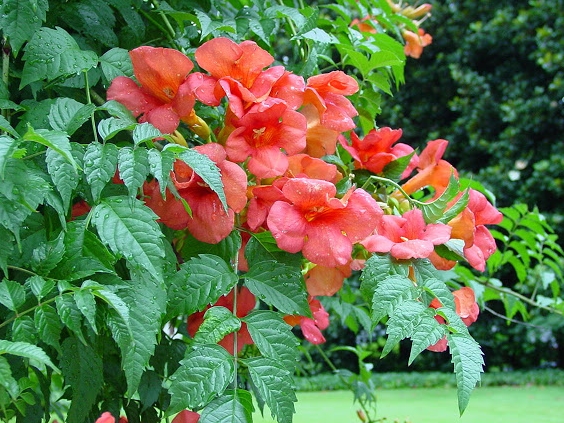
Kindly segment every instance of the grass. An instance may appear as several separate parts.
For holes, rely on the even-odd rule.
[[[378,391],[378,418],[387,417],[386,422],[433,423],[554,423],[563,423],[564,413],[564,388],[557,386],[525,386],[519,387],[507,386],[505,387],[479,387],[473,391],[469,405],[463,416],[459,418],[456,389],[452,388],[395,389]],[[325,391],[321,392],[299,392],[294,423],[360,423],[356,415],[357,404],[353,404],[351,392],[346,391]],[[270,418],[270,411],[265,408],[265,418],[261,417],[259,412],[254,417],[254,423],[270,423],[275,421]]]

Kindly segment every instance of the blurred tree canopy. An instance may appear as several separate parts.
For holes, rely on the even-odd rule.
[[[418,64],[406,67],[406,86],[392,98],[384,98],[385,105],[378,121],[379,126],[401,127],[404,131],[403,139],[412,145],[420,145],[430,139],[442,138],[449,139],[448,158],[466,176],[476,175],[495,195],[499,206],[506,206],[519,202],[537,205],[563,239],[564,234],[562,222],[564,211],[564,49],[564,0],[444,1],[433,1],[432,17],[421,25],[433,36],[433,43],[426,48]]]

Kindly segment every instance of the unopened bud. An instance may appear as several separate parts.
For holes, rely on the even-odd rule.
[[[431,12],[432,6],[431,4],[426,3],[421,5],[416,8],[411,7],[413,6],[408,6],[403,9],[400,13],[410,19],[417,19],[422,17]]]
[[[366,415],[363,410],[359,409],[358,411],[357,409],[357,415],[362,422],[367,422],[367,418]]]

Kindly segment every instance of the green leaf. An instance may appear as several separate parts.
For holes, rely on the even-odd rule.
[[[307,298],[307,292],[302,274],[298,269],[273,261],[267,261],[253,265],[248,272],[244,276],[245,284],[252,293],[267,304],[272,305],[282,312],[288,314],[295,314],[307,316],[311,314]]]
[[[408,270],[407,266],[402,266],[392,258],[390,254],[373,254],[366,262],[361,275],[361,281],[360,290],[363,296],[368,301],[373,301],[374,292],[379,282],[388,275],[400,275],[406,277],[408,276]]]
[[[157,180],[159,183],[161,194],[164,198],[168,183],[170,182],[170,173],[173,168],[173,164],[176,158],[174,153],[169,150],[160,151],[156,149],[149,149],[148,154],[150,172]]]
[[[30,359],[33,366],[41,370],[44,366],[48,366],[57,372],[60,372],[58,368],[54,365],[48,355],[39,347],[35,345],[24,342],[12,342],[8,340],[0,339],[0,355],[9,354],[18,356]]]
[[[290,372],[273,359],[262,357],[256,357],[243,360],[248,368],[250,377],[257,389],[258,394],[261,396],[271,411],[272,417],[276,419],[279,423],[287,423],[291,422],[295,411],[294,404],[297,400],[293,387],[293,381]]]
[[[46,156],[46,162],[48,171],[55,186],[61,197],[65,210],[68,210],[70,206],[70,202],[74,191],[78,185],[80,178],[73,165],[67,161],[64,157],[52,149],[47,149]]]
[[[127,287],[118,291],[119,296],[127,306],[129,310],[129,322],[133,336],[133,345],[120,345],[123,359],[122,363],[126,378],[130,395],[137,391],[141,378],[149,363],[149,359],[153,355],[157,341],[157,336],[161,329],[161,317],[166,305],[166,293],[163,284],[139,272],[132,272],[131,281],[126,281]]]
[[[20,307],[25,303],[25,291],[23,287],[20,283],[6,279],[3,279],[0,283],[0,303],[6,307],[10,310],[17,312]]]
[[[449,334],[447,337],[449,348],[456,376],[458,395],[458,403],[461,416],[469,403],[470,396],[472,391],[480,381],[484,363],[483,358],[483,354],[479,345],[474,339],[468,336],[460,334]]]
[[[46,13],[49,8],[48,0],[4,0],[0,5],[0,26],[5,37],[7,37],[16,57],[22,45],[31,39],[35,31],[41,27],[42,22],[46,20]]]
[[[103,364],[102,359],[94,350],[90,345],[86,345],[82,343],[75,337],[69,337],[62,343],[62,353],[61,366],[65,381],[72,389],[72,394],[71,403],[66,420],[67,423],[82,423],[86,421],[91,407],[95,404],[97,396],[101,389],[103,384]]]
[[[445,210],[449,202],[453,200],[459,193],[459,188],[460,189],[458,181],[454,175],[450,175],[449,184],[443,193],[435,200],[431,202],[422,203],[418,206],[421,210],[426,223],[433,223],[441,221],[444,215]]]
[[[55,282],[49,278],[48,280],[38,275],[34,275],[27,279],[26,283],[30,288],[32,292],[35,296],[39,302],[51,293],[55,287]]]
[[[116,47],[109,50],[100,57],[100,63],[103,74],[107,82],[110,82],[118,76],[125,76],[129,77],[133,76],[133,68],[128,50]]]
[[[34,323],[37,328],[39,337],[42,341],[58,350],[60,349],[59,341],[63,327],[63,326],[55,308],[49,304],[44,303],[40,305],[35,309],[34,318]]]
[[[411,337],[415,329],[420,323],[424,316],[434,312],[417,300],[410,299],[403,302],[397,306],[387,323],[387,333],[388,337],[381,356],[383,357],[389,353],[400,341],[406,338]]]
[[[283,5],[278,5],[267,8],[264,12],[265,16],[269,18],[288,18],[293,21],[297,28],[303,28],[306,23],[306,18],[302,15],[298,9],[292,7],[288,7]]]
[[[293,37],[292,36],[292,40],[303,39],[311,40],[312,41],[323,44],[334,44],[338,43],[338,39],[334,36],[320,28],[314,28],[306,32],[299,34]]]
[[[180,363],[180,367],[171,375],[169,391],[171,398],[170,407],[166,410],[169,415],[185,409],[198,409],[203,407],[216,397],[221,396],[233,379],[234,373],[233,357],[222,347],[217,345],[199,345],[188,350],[186,356]]]
[[[224,307],[214,306],[207,310],[204,315],[204,320],[193,338],[195,342],[203,344],[212,344],[217,343],[221,340],[228,334],[238,331],[241,327],[241,322],[231,311]]]
[[[84,154],[84,173],[87,181],[90,186],[94,201],[98,201],[102,190],[114,175],[116,170],[118,158],[118,148],[113,144],[108,143],[104,144],[97,142],[93,142],[88,145]]]
[[[103,110],[107,111],[110,115],[126,122],[130,125],[132,130],[137,123],[136,118],[132,114],[132,113],[127,107],[120,103],[114,100],[110,100],[98,107],[98,110]]]
[[[10,365],[7,359],[0,355],[0,386],[4,387],[4,388],[14,400],[19,396],[20,390],[18,383],[14,378],[11,370]]]
[[[117,134],[122,131],[127,130],[132,130],[136,126],[136,122],[132,122],[121,118],[110,117],[99,122],[98,127],[98,132],[104,141],[107,141],[112,138]]]
[[[387,315],[391,316],[395,310],[403,301],[415,298],[417,295],[417,289],[411,279],[401,275],[391,275],[384,278],[377,284],[372,296],[372,321],[375,326],[383,317]]]
[[[415,153],[416,152],[412,152],[411,154],[404,156],[392,161],[385,166],[383,170],[385,177],[391,179],[395,181],[401,180],[401,176],[408,166],[411,160]]]
[[[120,178],[122,179],[128,190],[130,197],[134,198],[139,194],[139,190],[145,181],[149,173],[149,161],[147,148],[139,148],[123,147],[119,150],[118,161],[118,167]]]
[[[0,268],[4,273],[5,275],[8,274],[8,261],[10,257],[14,251],[14,238],[11,232],[7,229],[0,225],[0,239],[4,240],[0,244]]]
[[[443,338],[447,334],[448,330],[444,324],[440,324],[433,316],[433,311],[429,309],[426,313],[421,314],[421,320],[414,329],[412,336],[411,334],[412,345],[408,363],[409,366],[421,352],[431,345],[433,345]]]
[[[228,209],[227,203],[220,171],[214,162],[207,156],[196,151],[196,150],[185,148],[181,146],[172,144],[167,144],[163,150],[164,151],[170,149],[175,152],[178,158],[183,161],[195,171],[203,180],[218,196],[225,210]]]
[[[20,143],[20,141],[4,135],[0,136],[0,179],[4,180],[5,174],[5,169],[8,159],[12,158],[18,147]]]
[[[51,127],[55,130],[64,132],[70,136],[76,132],[86,121],[88,121],[96,109],[96,106],[92,104],[83,104],[71,98],[58,98],[52,106],[48,118]]]
[[[254,410],[253,400],[250,392],[240,389],[236,390],[226,390],[224,394],[210,402],[200,413],[200,421],[210,423],[253,423],[252,414]]]
[[[110,6],[107,1],[101,2],[97,0],[82,0],[79,2],[75,2],[68,4],[61,10],[63,22],[67,22],[72,25],[76,31],[91,39],[92,42],[109,47],[117,45],[119,41],[114,29],[116,21],[115,13]]]
[[[25,52],[23,58],[25,62],[23,67],[22,76],[19,88],[21,89],[33,82],[41,80],[53,81],[60,78],[63,79],[86,71],[97,66],[98,60],[97,55],[91,51],[82,51],[70,34],[63,29],[58,27],[54,29],[44,27],[37,30],[29,42],[24,48]]]
[[[34,321],[30,315],[24,315],[17,318],[13,321],[12,328],[12,341],[17,342],[25,342],[34,345],[36,345],[38,341],[38,336]]]
[[[293,333],[290,326],[284,322],[279,313],[263,310],[258,310],[252,312],[243,319],[255,344],[263,356],[268,357],[280,363],[283,367],[292,371],[297,364],[299,355],[298,349],[299,341]]]
[[[82,314],[71,295],[62,295],[56,297],[56,301],[57,312],[62,323],[74,333],[83,344],[87,344],[82,332]]]
[[[159,130],[150,123],[144,122],[146,123],[137,124],[134,129],[132,135],[135,145],[138,145],[144,142],[151,141],[155,139],[163,136],[160,130]]]
[[[73,167],[76,171],[78,167],[76,162],[71,152],[71,145],[69,141],[68,136],[65,132],[59,131],[53,131],[42,129],[35,131],[32,127],[28,127],[27,133],[23,135],[23,141],[32,141],[43,145],[55,151],[65,158]]]
[[[203,253],[221,257],[225,262],[231,262],[237,255],[242,243],[241,233],[235,229],[225,238],[215,244],[209,244],[196,239],[188,233],[183,240],[183,244],[181,250],[181,256],[186,260]]]
[[[4,131],[9,134],[16,138],[19,138],[19,135],[17,131],[11,126],[9,121],[3,116],[0,115],[0,130]],[[0,106],[2,106],[2,100],[0,100]],[[0,140],[5,137],[4,136],[3,135],[0,139]],[[0,107],[1,108],[5,109],[7,107]]]
[[[65,233],[61,232],[57,238],[40,244],[33,249],[30,263],[33,271],[42,276],[48,276],[50,271],[58,265],[62,259],[65,251],[64,241]]]
[[[270,231],[263,231],[265,232],[252,233],[245,249],[245,255],[250,268],[261,262],[272,260],[294,267],[300,267],[301,265],[302,258],[301,254],[292,254],[280,249],[277,245],[275,240]]]
[[[123,255],[128,263],[135,268],[148,272],[157,279],[162,279],[164,250],[161,230],[156,222],[157,216],[139,200],[128,201],[122,197],[108,197],[96,206],[93,213],[92,222],[96,227],[101,240],[110,247],[114,253]]]
[[[87,321],[90,325],[94,333],[98,333],[97,329],[96,320],[96,303],[95,298],[90,288],[84,287],[74,292],[73,298],[78,308]]]
[[[238,278],[231,267],[223,260],[218,256],[202,254],[189,260],[188,262],[182,264],[179,271],[175,274],[170,282],[168,294],[168,305],[169,309],[167,316],[171,317],[183,314],[190,314],[202,310],[209,304],[215,303],[221,296],[226,294],[236,285]]]

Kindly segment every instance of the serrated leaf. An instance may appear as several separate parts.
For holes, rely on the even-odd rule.
[[[160,151],[155,149],[149,149],[148,154],[150,173],[156,178],[159,183],[161,194],[164,198],[168,183],[170,182],[170,173],[173,168],[173,164],[176,158],[174,153],[169,150]]]
[[[417,289],[412,280],[404,276],[398,275],[391,275],[384,278],[377,284],[372,297],[372,322],[374,326],[385,316],[393,314],[396,307],[406,300],[412,299],[417,296]]]
[[[270,18],[290,18],[295,24],[297,28],[303,28],[306,22],[306,18],[302,15],[298,9],[292,7],[288,7],[283,5],[277,5],[268,8],[264,11],[265,15]]]
[[[118,159],[118,168],[120,177],[126,186],[131,197],[137,197],[139,190],[145,181],[149,173],[149,162],[148,153],[145,148],[140,148],[122,147],[119,152]]]
[[[48,366],[57,372],[59,372],[59,370],[52,362],[48,355],[44,351],[44,350],[37,346],[26,342],[12,342],[8,340],[0,339],[0,355],[6,354],[10,354],[30,359],[35,368],[36,367],[41,370],[43,366]]]
[[[153,405],[158,399],[161,393],[162,387],[162,382],[161,378],[157,372],[151,370],[147,370],[143,374],[140,382],[138,391],[140,400],[143,406],[141,410],[142,412]]]
[[[0,355],[0,384],[9,394],[14,401],[17,398],[20,392],[20,390],[17,382],[12,375],[11,367],[7,359]]]
[[[175,274],[170,282],[168,296],[168,305],[169,309],[167,315],[170,317],[185,314],[191,314],[197,311],[201,311],[209,304],[213,304],[218,300],[220,296],[227,294],[235,285],[238,281],[238,277],[230,266],[218,256],[202,254],[182,264],[179,271]]]
[[[118,148],[113,144],[108,143],[104,144],[97,142],[93,142],[88,145],[84,154],[84,173],[87,181],[90,186],[94,201],[98,201],[101,191],[114,175],[117,167],[118,157]]]
[[[270,231],[263,231],[265,232],[252,233],[245,249],[245,257],[248,261],[249,267],[251,267],[258,263],[273,260],[291,266],[297,267],[301,266],[302,257],[301,254],[292,254],[280,249],[277,245],[275,240]]]
[[[361,293],[367,301],[373,301],[374,292],[380,280],[388,275],[399,275],[407,277],[408,273],[408,267],[397,263],[390,254],[373,254],[366,262],[361,275],[361,282],[360,289]]]
[[[197,240],[190,233],[186,233],[181,251],[181,256],[186,260],[203,253],[221,257],[225,262],[231,262],[237,255],[242,244],[242,240],[240,231],[234,230],[225,238],[215,244],[210,244]]]
[[[254,295],[269,305],[272,305],[282,312],[288,314],[294,314],[308,316],[311,314],[307,298],[307,292],[302,274],[298,269],[273,261],[266,261],[254,265],[250,269],[244,276],[246,286]]]
[[[16,57],[23,44],[31,39],[35,31],[41,27],[42,22],[46,20],[46,13],[49,8],[48,0],[4,0],[0,5],[0,26],[5,37],[7,37],[11,47],[14,51]]]
[[[422,211],[424,219],[427,224],[432,223],[439,222],[441,218],[443,218],[445,210],[449,202],[453,200],[460,191],[459,183],[455,176],[451,175],[448,185],[443,193],[435,201],[419,204],[418,207]]]
[[[426,291],[430,293],[440,301],[442,305],[449,307],[453,310],[455,307],[454,298],[451,291],[445,283],[445,282],[435,278],[428,278],[421,282],[420,286]]]
[[[46,156],[46,162],[48,171],[55,186],[61,197],[65,210],[69,209],[72,196],[74,190],[78,185],[80,178],[74,167],[61,155],[52,149],[47,149]]]
[[[133,68],[128,50],[116,47],[109,50],[100,57],[100,63],[103,74],[108,83],[118,76],[125,76],[129,77],[133,76]]]
[[[163,136],[160,130],[159,130],[151,124],[147,122],[143,123],[137,124],[134,129],[132,135],[135,145],[138,145],[144,142],[151,141],[155,139]]]
[[[44,129],[39,129],[35,130],[31,127],[28,127],[27,133],[23,135],[23,141],[32,141],[43,145],[55,151],[65,158],[73,167],[76,171],[78,167],[76,162],[71,152],[71,145],[69,141],[68,136],[65,132],[59,131],[52,131]]]
[[[463,194],[457,200],[454,205],[453,205],[446,210],[441,218],[438,219],[437,222],[442,223],[447,223],[451,220],[457,216],[467,207],[469,200],[470,196],[469,194],[469,190],[465,190]]]
[[[307,39],[318,43],[325,44],[334,44],[338,43],[338,39],[336,37],[320,28],[314,28],[310,30],[292,37],[292,40],[301,39]]]
[[[223,347],[216,345],[199,345],[188,350],[186,356],[180,363],[180,367],[171,375],[169,391],[171,398],[170,406],[166,413],[172,414],[185,409],[199,409],[206,405],[212,400],[223,393],[234,377],[234,369],[233,358]]]
[[[96,109],[96,106],[92,104],[83,104],[71,98],[58,98],[52,106],[48,117],[49,123],[54,130],[63,131],[70,136],[88,120]]]
[[[19,88],[21,89],[33,82],[44,79],[48,81],[52,81],[59,78],[63,79],[86,71],[97,66],[98,58],[94,52],[81,50],[77,43],[70,34],[60,27],[53,29],[44,27],[37,30],[29,42],[24,48],[25,52],[23,57],[24,63],[21,80]]]
[[[57,312],[63,324],[73,332],[82,343],[87,344],[82,332],[82,314],[73,298],[69,295],[56,296],[56,304]]]
[[[385,166],[383,170],[385,177],[391,179],[395,181],[399,181],[403,173],[407,168],[411,160],[415,153],[416,152],[412,152],[411,154],[404,156],[392,161]]]
[[[132,114],[132,113],[127,107],[120,103],[115,100],[110,100],[98,107],[98,110],[103,110],[107,111],[110,115],[126,122],[131,125],[134,125],[130,128],[133,129],[133,126],[137,124],[137,120]]]
[[[17,312],[20,307],[25,303],[25,291],[23,287],[20,283],[6,279],[3,279],[0,283],[0,303],[10,310]]]
[[[156,221],[157,216],[139,200],[128,201],[122,197],[108,197],[95,207],[92,220],[98,231],[100,238],[114,253],[123,255],[128,263],[135,268],[148,272],[154,277],[161,280],[163,272],[163,260],[164,254],[163,235]]]
[[[55,289],[55,282],[50,279],[46,279],[38,275],[34,275],[27,279],[26,284],[29,285],[30,289],[37,299],[38,303],[39,302],[48,295]]]
[[[468,405],[471,393],[476,386],[480,381],[484,363],[483,358],[483,354],[479,345],[472,337],[460,334],[448,334],[447,338],[457,383],[458,397],[458,403],[461,416]]]
[[[400,303],[395,309],[387,323],[387,339],[381,355],[383,357],[389,353],[400,341],[413,335],[415,329],[424,317],[424,314],[430,312],[429,308],[424,305],[420,302],[412,299],[409,299]]]
[[[194,341],[201,344],[212,344],[217,343],[221,340],[228,334],[238,331],[241,327],[241,321],[227,308],[218,306],[214,306],[207,310],[204,315],[204,321],[200,326],[194,337]]]
[[[256,357],[243,360],[248,368],[250,376],[259,393],[271,411],[272,417],[277,419],[278,423],[287,423],[291,422],[295,411],[294,404],[297,400],[294,390],[292,377],[289,371],[274,360],[263,357]]]
[[[264,310],[257,310],[242,319],[246,324],[252,339],[263,356],[271,358],[277,361],[285,368],[291,370],[297,366],[299,341],[292,332],[290,326],[284,322],[278,313]]]
[[[236,390],[228,390],[221,396],[213,400],[204,408],[200,414],[200,421],[208,423],[253,423],[252,414],[254,410],[253,401],[250,392],[240,389]]]
[[[38,274],[44,276],[48,276],[49,272],[59,264],[63,257],[65,251],[64,240],[65,235],[62,231],[57,238],[40,244],[33,249],[30,263],[33,270]]]
[[[429,312],[421,314],[421,320],[415,328],[411,337],[412,345],[408,362],[408,366],[413,362],[418,355],[428,347],[435,344],[445,336],[448,331],[445,325],[441,324],[434,318],[432,309],[427,311]]]
[[[37,344],[38,339],[37,335],[37,331],[33,320],[31,316],[27,315],[24,315],[17,318],[13,321],[12,328],[12,341],[17,342],[24,342],[29,343],[33,345]]]
[[[95,298],[93,294],[89,288],[82,288],[74,292],[73,298],[79,310],[89,323],[94,333],[98,333],[97,329],[96,320],[96,303]]]
[[[118,291],[119,296],[127,306],[129,310],[129,322],[133,338],[133,345],[120,345],[122,353],[122,364],[126,377],[130,395],[137,391],[142,375],[149,363],[149,359],[153,355],[157,341],[157,335],[161,329],[161,321],[162,313],[165,308],[166,294],[162,283],[139,272],[132,272],[131,281],[126,281],[127,287]]]
[[[38,332],[39,337],[42,341],[58,350],[60,349],[59,341],[63,327],[63,326],[55,308],[49,304],[41,304],[35,309],[34,318],[34,322]]]
[[[66,419],[66,423],[83,423],[87,418],[89,411],[94,404],[98,394],[102,387],[103,381],[103,365],[102,358],[93,350],[91,346],[83,344],[75,337],[69,337],[62,343],[62,356],[61,365],[63,374],[65,378],[65,382],[71,386],[72,390],[71,404]]]
[[[127,130],[132,130],[136,126],[136,122],[132,122],[119,118],[114,117],[110,117],[100,121],[97,128],[100,135],[105,142],[112,138],[117,134],[122,131]]]
[[[0,137],[0,179],[4,179],[5,175],[5,169],[8,159],[12,158],[13,154],[17,151],[20,141],[2,134]]]
[[[17,131],[11,126],[9,121],[3,116],[0,115],[0,130],[1,130],[11,135],[16,138],[19,138],[19,135]],[[0,136],[0,143],[4,137],[3,135],[1,138]],[[0,106],[2,106],[2,100],[0,100]],[[4,109],[7,107],[0,107]],[[8,138],[10,137],[6,137],[4,138]]]
[[[221,178],[221,174],[216,164],[207,156],[196,151],[196,150],[185,148],[181,146],[173,144],[167,144],[163,150],[164,151],[169,149],[175,152],[178,159],[183,161],[192,168],[195,173],[202,178],[205,183],[217,194],[226,212],[228,208],[223,185]]]

